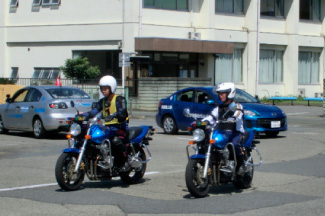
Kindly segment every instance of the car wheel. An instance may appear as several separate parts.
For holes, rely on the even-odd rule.
[[[165,116],[167,117],[164,117],[163,122],[163,128],[165,133],[168,134],[176,134],[178,131],[178,129],[175,121],[173,117],[169,116]]]
[[[267,135],[265,136],[270,137],[275,137],[280,133],[277,131],[268,131],[264,133]]]
[[[42,122],[39,118],[35,118],[34,122],[33,123],[33,131],[34,137],[39,139],[40,138],[44,137],[46,131],[45,130],[43,126]]]
[[[8,132],[8,129],[4,128],[3,121],[2,122],[2,118],[0,115],[0,134],[4,134]]]

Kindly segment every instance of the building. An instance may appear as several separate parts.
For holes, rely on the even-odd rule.
[[[139,87],[135,80],[144,77],[148,80],[184,80],[207,79],[211,85],[224,81],[233,81],[240,88],[260,97],[279,96],[306,96],[311,97],[320,96],[323,91],[324,65],[324,47],[325,33],[324,28],[325,0],[169,0],[95,0],[89,1],[74,0],[2,0],[0,4],[0,77],[23,78],[42,78],[55,79],[66,59],[80,56],[87,57],[93,65],[99,65],[103,74],[110,74],[122,80],[122,69],[119,65],[119,53],[135,53],[139,56],[149,57],[139,62],[135,57],[132,66],[126,68],[125,77],[133,82],[126,84],[132,87],[134,95],[138,96]]]

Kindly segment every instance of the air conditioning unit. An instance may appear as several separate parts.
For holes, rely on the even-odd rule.
[[[298,96],[306,97],[305,96],[305,88],[299,88],[298,91]]]
[[[199,32],[189,32],[189,39],[196,40],[200,40],[201,38],[201,33]]]

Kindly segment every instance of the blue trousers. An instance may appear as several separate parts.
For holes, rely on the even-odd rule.
[[[239,132],[234,132],[230,138],[230,140],[233,144],[235,148],[236,154],[238,156],[243,155],[242,148],[240,144],[241,140],[243,136],[243,134]]]

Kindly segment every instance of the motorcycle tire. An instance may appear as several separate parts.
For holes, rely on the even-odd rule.
[[[250,187],[253,179],[254,171],[254,166],[249,166],[248,165],[247,170],[243,176],[237,176],[235,181],[233,182],[234,186],[238,189],[246,189]],[[251,158],[251,160],[247,161],[253,164],[253,159]]]
[[[131,167],[131,170],[129,172],[123,173],[120,174],[121,180],[126,184],[134,184],[140,181],[143,177],[146,170],[146,162],[145,164],[144,162],[140,168],[132,169]],[[136,153],[140,152],[139,157],[140,157],[142,161],[146,161],[146,156],[144,150],[141,148],[139,148],[135,150],[135,154],[138,154]]]
[[[203,174],[204,166],[204,160],[200,159],[190,159],[187,165],[185,175],[186,184],[190,194],[196,198],[200,198],[205,197],[208,193],[211,186],[209,183],[208,178],[204,179],[202,178]]]
[[[74,169],[78,158],[78,154],[74,153],[62,153],[58,159],[56,164],[55,171],[56,180],[61,188],[66,191],[73,191],[79,189],[83,182],[85,174],[84,166],[84,162],[82,161],[78,172],[74,174]]]

